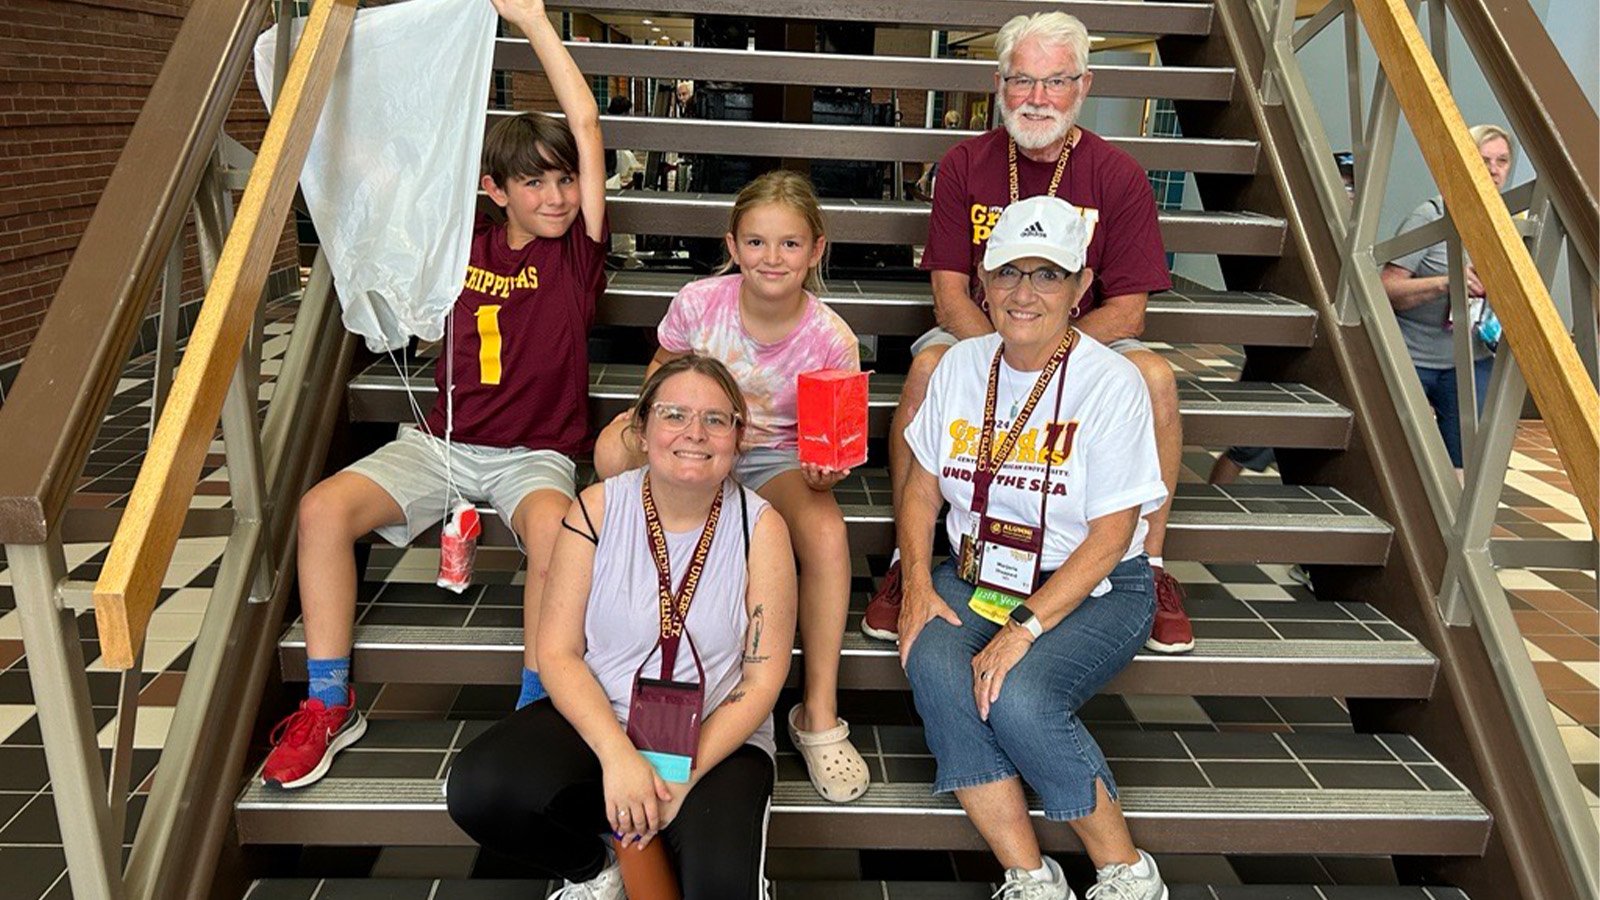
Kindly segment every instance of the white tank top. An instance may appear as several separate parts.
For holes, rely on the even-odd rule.
[[[619,721],[626,724],[635,674],[648,653],[651,658],[643,673],[651,679],[660,675],[660,654],[652,652],[659,638],[658,578],[646,537],[641,492],[645,470],[641,467],[606,480],[604,521],[598,541],[585,619],[586,663],[604,690]],[[741,680],[744,644],[749,618],[745,603],[748,574],[745,538],[770,504],[730,479],[725,482],[723,506],[702,575],[686,620],[686,634],[692,638],[705,671],[704,716],[709,717]],[[675,590],[690,563],[703,526],[686,532],[666,532],[671,582]],[[699,679],[687,639],[680,646],[673,679],[692,682]],[[773,720],[770,713],[747,742],[775,755]],[[743,492],[749,521],[743,517],[738,492]]]

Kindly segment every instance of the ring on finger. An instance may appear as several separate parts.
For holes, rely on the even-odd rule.
[[[992,672],[986,671],[981,673],[981,680],[987,681],[991,679],[992,675]]]

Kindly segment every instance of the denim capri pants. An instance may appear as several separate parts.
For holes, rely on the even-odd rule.
[[[1118,792],[1102,752],[1078,716],[1076,711],[1126,666],[1149,635],[1156,609],[1153,579],[1147,556],[1142,555],[1120,562],[1110,574],[1111,591],[1098,597],[1089,597],[1055,627],[1042,635],[1007,675],[986,722],[979,718],[973,688],[972,660],[1001,628],[967,607],[974,588],[958,577],[949,559],[934,569],[931,579],[938,594],[959,616],[963,624],[958,628],[941,619],[931,620],[915,639],[906,669],[929,746],[937,762],[934,793],[944,793],[1019,776],[1042,800],[1044,816],[1054,822],[1083,818],[1095,810],[1095,779],[1100,779],[1113,799]]]

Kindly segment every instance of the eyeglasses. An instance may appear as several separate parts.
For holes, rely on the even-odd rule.
[[[680,405],[658,402],[651,405],[653,416],[662,428],[674,433],[686,430],[697,416],[708,435],[715,437],[724,437],[732,433],[741,419],[737,414],[718,409],[694,410]]]
[[[1045,265],[1032,270],[1023,270],[1013,265],[1007,264],[1001,266],[991,277],[991,285],[1007,291],[1015,290],[1026,280],[1030,280],[1035,291],[1041,295],[1052,296],[1060,294],[1066,291],[1071,275],[1060,268]]]
[[[1076,75],[1055,75],[1043,78],[1037,78],[1025,75],[1014,75],[1002,77],[1002,82],[1009,93],[1020,95],[1030,95],[1037,84],[1043,84],[1048,95],[1057,96],[1065,94],[1070,87],[1076,86],[1087,72],[1081,72]]]

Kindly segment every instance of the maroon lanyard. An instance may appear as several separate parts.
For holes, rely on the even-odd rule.
[[[993,436],[996,429],[996,410],[999,378],[1004,346],[996,350],[989,375],[973,480],[972,512],[981,517],[986,514],[990,490],[998,471],[1014,449],[1025,424],[1029,421],[1050,380],[1061,368],[1063,386],[1065,376],[1064,365],[1076,342],[1077,331],[1070,327],[1037,378],[1022,408],[1014,418],[1010,429],[998,448],[993,448]],[[1047,460],[1045,490],[1048,498],[1050,467],[1053,455],[1047,428]],[[1061,399],[1061,391],[1058,387],[1057,400],[1057,417]]]
[[[649,474],[645,474],[641,491],[647,539],[658,576],[658,593],[662,655],[661,679],[672,681],[680,637],[684,630],[685,621],[707,559],[723,502],[723,490],[720,484],[688,569],[676,592],[672,590],[669,570],[670,562],[665,536],[652,495]]]

